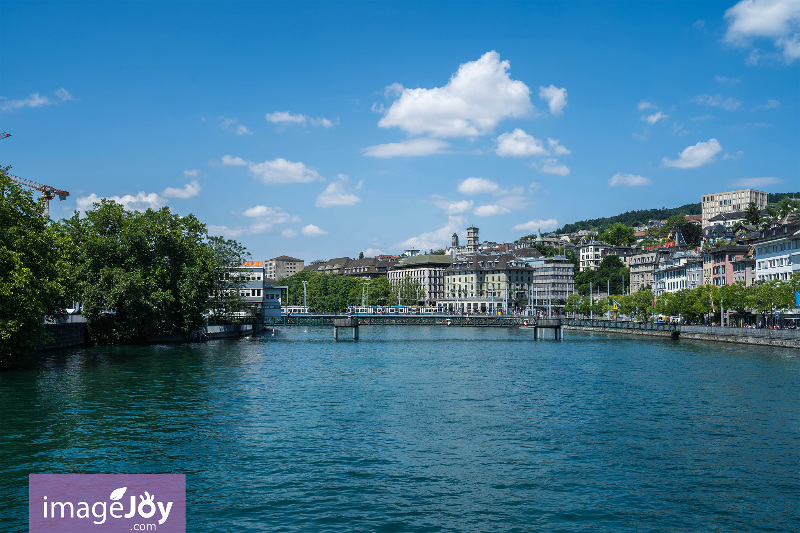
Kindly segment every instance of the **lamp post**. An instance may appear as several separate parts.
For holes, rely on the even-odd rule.
[[[303,287],[303,304],[304,308],[307,308],[307,285],[308,281],[302,281]],[[287,290],[287,300],[288,298],[288,288]],[[306,311],[306,309],[303,310]]]

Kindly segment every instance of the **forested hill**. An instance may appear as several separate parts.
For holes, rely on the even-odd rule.
[[[554,231],[554,233],[573,233],[584,229],[596,231],[600,231],[609,225],[618,222],[631,227],[643,225],[650,219],[665,220],[672,216],[680,214],[687,215],[696,215],[702,213],[700,203],[693,203],[674,208],[667,208],[631,211],[616,216],[580,221],[566,225]],[[800,192],[790,193],[769,193],[767,202],[771,205],[775,204],[785,197],[800,198]]]
[[[701,214],[701,203],[694,203],[685,205],[675,208],[666,208],[629,211],[619,215],[614,216],[581,221],[565,225],[561,228],[555,230],[555,233],[573,233],[582,230],[590,230],[599,231],[611,224],[616,223],[620,223],[632,227],[645,225],[650,219],[665,220],[672,216],[681,214],[686,215],[692,215]]]

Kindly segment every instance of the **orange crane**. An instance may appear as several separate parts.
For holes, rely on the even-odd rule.
[[[48,218],[49,214],[49,202],[57,196],[58,196],[61,201],[65,200],[68,195],[69,197],[69,192],[57,189],[51,186],[41,184],[37,182],[9,174],[0,168],[3,175],[7,177],[12,181],[24,186],[26,186],[38,191],[42,192],[44,201],[43,216]],[[0,133],[0,140],[12,136],[8,133]]]

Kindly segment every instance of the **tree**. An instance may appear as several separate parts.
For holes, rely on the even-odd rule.
[[[0,170],[0,367],[20,364],[35,351],[37,343],[44,337],[43,317],[61,314],[60,296],[65,292],[60,273],[63,269],[62,259],[68,242],[53,224],[42,216],[42,204],[34,200],[32,191],[27,191],[9,179],[5,172],[12,167],[6,167]]]
[[[364,259],[364,253],[362,250],[359,254],[358,259]]]
[[[750,201],[748,204],[746,209],[744,218],[747,223],[751,225],[758,225],[761,220],[760,212],[755,202]]]
[[[685,223],[678,225],[677,230],[679,230],[687,246],[692,248],[700,246],[703,237],[702,230],[697,224],[689,223]]]
[[[81,218],[78,213],[62,223],[63,229],[75,245],[75,253],[71,258],[67,272],[76,296],[82,303],[92,341],[100,343],[115,344],[140,341],[151,335],[164,334],[187,334],[203,324],[203,317],[218,274],[213,250],[206,242],[206,228],[192,215],[182,217],[172,214],[167,207],[156,211],[149,209],[143,213],[126,211],[122,205],[104,199]]]
[[[791,213],[796,213],[800,212],[800,201],[792,199],[788,197],[784,197],[779,201],[775,207],[777,214],[780,218],[784,218]]]
[[[236,271],[233,267],[239,266],[249,255],[244,246],[234,240],[228,240],[218,236],[208,237],[208,243],[212,251],[216,274],[210,295],[208,307],[212,315],[218,319],[225,319],[230,320],[237,313],[243,310],[245,305],[239,290],[247,283],[243,276],[238,276]]]
[[[634,229],[621,223],[617,222],[607,227],[599,236],[600,240],[616,246],[623,245],[627,246],[636,241]]]
[[[407,305],[416,306],[425,296],[423,287],[421,281],[407,274],[402,277],[397,285],[392,288],[392,303],[398,305]]]

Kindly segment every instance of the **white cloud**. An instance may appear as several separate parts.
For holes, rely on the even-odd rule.
[[[234,118],[227,118],[222,116],[220,117],[221,125],[223,130],[232,132],[239,136],[244,135],[252,135],[252,131],[250,131],[247,127],[243,125],[238,123],[238,119]]]
[[[75,100],[74,96],[65,89],[63,88],[59,88],[59,89],[55,91],[56,96],[62,101],[66,101]]]
[[[241,227],[236,227],[232,228],[227,226],[213,225],[207,225],[208,234],[222,236],[228,238],[235,238],[247,233],[247,228]]]
[[[197,177],[199,173],[199,169],[188,169],[183,171],[183,173],[185,177]]]
[[[438,249],[450,246],[452,234],[465,226],[465,219],[461,216],[449,216],[446,225],[432,232],[423,233],[418,236],[412,237],[396,245],[397,248],[405,249],[414,248],[422,250]]]
[[[94,193],[84,197],[77,198],[77,210],[81,212],[91,209],[94,203],[99,203],[103,198],[111,200],[121,205],[127,210],[144,211],[148,209],[152,209],[157,210],[166,205],[167,200],[155,193],[146,193],[142,191],[134,195],[113,196],[107,197],[101,197]]]
[[[465,213],[473,208],[474,202],[470,200],[464,200],[460,201],[452,202],[447,203],[445,208],[448,214],[452,215]]]
[[[695,103],[708,105],[714,107],[719,107],[725,110],[732,111],[737,109],[741,106],[742,102],[733,98],[724,98],[719,94],[715,95],[698,95],[693,100]]]
[[[322,193],[320,193],[316,199],[315,206],[325,208],[335,206],[351,206],[361,202],[360,198],[348,191],[349,178],[341,174],[337,176],[337,180],[329,184]]]
[[[0,110],[5,111],[10,111],[25,107],[29,107],[34,108],[49,105],[53,102],[50,99],[37,93],[33,93],[28,98],[15,100],[3,100],[3,102],[0,106]]]
[[[297,236],[298,235],[296,231],[292,229],[284,229],[281,234],[283,238],[293,238]]]
[[[730,78],[725,76],[721,76],[717,75],[714,80],[718,82],[718,83],[735,85],[741,82],[741,78],[740,77],[736,77]]]
[[[677,160],[671,160],[665,157],[662,161],[662,167],[672,167],[685,169],[698,167],[713,162],[715,155],[722,151],[722,147],[716,139],[713,138],[706,142],[699,142],[696,144],[688,147],[682,151]]]
[[[307,167],[301,162],[292,162],[282,158],[278,158],[274,160],[268,160],[261,163],[254,163],[243,159],[239,157],[233,157],[229,155],[222,156],[222,163],[229,166],[246,166],[254,177],[269,185],[275,184],[304,183],[322,180],[322,177],[314,170]]]
[[[658,107],[654,104],[648,101],[643,100],[639,102],[638,106],[637,106],[640,111],[643,111],[647,109],[654,109]]]
[[[502,206],[494,204],[487,205],[482,205],[477,207],[473,212],[474,215],[482,217],[486,217],[507,214],[511,212],[511,210]]]
[[[565,147],[559,144],[559,140],[548,138],[547,140],[550,153],[553,155],[557,156],[568,155],[572,152]]]
[[[182,188],[173,188],[169,187],[164,189],[161,194],[163,197],[170,198],[176,198],[187,199],[198,195],[201,191],[201,187],[197,181],[193,180]]]
[[[538,167],[540,172],[544,173],[557,175],[561,176],[565,176],[570,174],[570,170],[567,166],[563,164],[559,164],[558,160],[550,158],[551,159],[543,159],[540,166]]]
[[[665,114],[659,111],[655,113],[647,116],[641,116],[641,120],[648,123],[652,125],[664,119],[669,118],[669,115]]]
[[[500,156],[536,156],[545,155],[547,152],[541,140],[535,138],[521,129],[517,128],[512,132],[508,132],[498,136],[496,140],[498,144],[496,150],[496,154]]]
[[[368,248],[364,250],[365,257],[373,257],[384,254],[383,253],[380,249],[379,249],[371,247]]]
[[[544,220],[536,219],[516,225],[512,229],[512,231],[517,231],[534,232],[540,229],[546,231],[550,231],[556,229],[559,225],[557,219],[548,219]]]
[[[756,177],[752,178],[743,178],[732,180],[731,185],[735,187],[746,188],[760,188],[782,183],[782,179],[775,177]]]
[[[314,237],[323,236],[328,233],[317,226],[312,224],[308,224],[301,229],[302,234],[309,237]]]
[[[754,39],[770,39],[776,48],[782,51],[785,61],[789,64],[800,57],[800,0],[742,0],[725,12],[724,18],[728,23],[728,28],[724,40],[732,45],[740,47],[749,47]]]
[[[371,146],[365,149],[365,155],[372,157],[386,158],[395,157],[404,157],[421,156],[442,153],[445,149],[449,147],[449,143],[441,140],[421,138],[397,143],[390,143]]]
[[[315,126],[320,126],[326,128],[331,128],[337,123],[324,117],[315,118],[301,114],[294,114],[287,111],[283,111],[281,112],[267,113],[265,116],[266,120],[272,123],[282,125],[288,125],[293,124],[304,125],[309,124]]]
[[[445,86],[430,89],[420,88],[412,89],[404,88],[400,96],[388,109],[378,125],[384,128],[396,127],[414,135],[426,134],[436,137],[471,137],[490,133],[500,120],[511,117],[520,117],[531,113],[535,110],[530,100],[530,90],[523,82],[511,79],[508,73],[510,65],[508,61],[501,61],[498,52],[486,52],[479,60],[462,64]]]
[[[640,175],[617,173],[609,180],[608,185],[611,187],[621,186],[632,187],[643,186],[651,184],[651,180]]]
[[[405,87],[401,84],[396,82],[389,85],[384,88],[384,94],[385,98],[390,99],[399,97],[402,93]]]
[[[462,181],[458,186],[458,191],[467,195],[473,195],[494,193],[500,190],[500,188],[498,184],[490,180],[479,177],[471,177]]]
[[[774,109],[780,107],[780,103],[778,100],[772,99],[768,99],[768,101],[764,104],[760,105],[755,108],[758,110],[765,110]]]
[[[567,90],[564,88],[556,88],[553,84],[548,87],[540,87],[539,92],[540,98],[548,102],[550,113],[554,116],[561,116],[564,108],[567,104]]]

